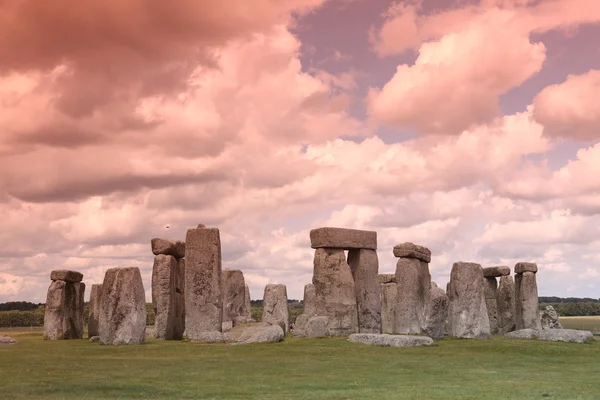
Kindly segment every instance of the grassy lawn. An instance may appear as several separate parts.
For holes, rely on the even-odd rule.
[[[446,339],[431,347],[399,349],[378,347],[352,343],[342,338],[316,339],[288,339],[282,343],[250,345],[203,344],[149,340],[146,344],[137,346],[109,347],[82,340],[44,342],[41,333],[25,329],[21,334],[12,330],[11,335],[19,341],[18,345],[0,347],[0,398],[4,400],[15,399],[445,399],[598,399],[598,378],[600,374],[600,340],[590,344],[575,344],[511,340],[500,338],[479,341]]]
[[[560,321],[564,328],[573,329],[588,330],[597,335],[600,335],[600,316],[581,316],[577,317],[560,317],[559,321]]]

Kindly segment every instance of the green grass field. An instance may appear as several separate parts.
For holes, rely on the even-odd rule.
[[[151,339],[144,345],[116,347],[104,346],[84,340],[44,342],[40,332],[26,328],[21,332],[9,332],[20,344],[0,347],[0,396],[1,400],[24,399],[450,399],[598,399],[598,378],[600,374],[600,340],[590,344],[576,344],[510,340],[502,338],[487,340],[468,340],[446,339],[431,347],[411,348],[387,348],[351,343],[343,338],[315,339],[287,339],[282,343],[247,345],[203,344],[184,342],[162,342]]]
[[[581,316],[577,317],[560,317],[559,321],[560,321],[564,328],[573,329],[588,330],[596,335],[600,335],[600,316]]]

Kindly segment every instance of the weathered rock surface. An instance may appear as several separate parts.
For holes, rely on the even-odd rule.
[[[100,342],[100,336],[96,335],[89,337],[89,342]]]
[[[267,322],[274,320],[283,322],[284,326],[284,335],[289,329],[289,312],[286,286],[282,284],[267,284],[264,291],[262,321]]]
[[[449,315],[451,332],[451,336],[462,338],[486,338],[490,337],[490,324],[485,302],[484,289],[484,281],[482,268],[479,264],[467,262],[457,262],[453,264],[448,288],[449,308]]]
[[[176,309],[176,313],[174,327],[174,338],[182,338],[185,331],[185,257],[178,260],[175,287]]]
[[[536,273],[538,272],[538,267],[536,263],[526,262],[520,262],[515,265],[515,266],[514,270],[515,274],[521,274],[525,272],[529,272]]]
[[[390,283],[384,283],[380,285],[381,293],[381,313],[382,333],[394,333],[395,329],[395,315],[397,296],[397,285],[394,281]]]
[[[304,293],[303,302],[304,308],[303,313],[309,316],[316,316],[316,296],[315,287],[312,283],[304,285]]]
[[[559,317],[552,305],[548,305],[543,312],[541,318],[541,328],[545,330],[546,329],[563,329],[562,325],[559,321]]]
[[[332,248],[349,250],[352,249],[366,249],[377,250],[377,233],[374,231],[369,231],[352,229],[329,227],[322,228],[314,229],[310,231],[311,246],[313,249],[324,248]]]
[[[186,243],[179,240],[169,239],[153,238],[151,241],[152,254],[157,255],[170,255],[178,259],[185,257],[185,247]]]
[[[88,337],[90,338],[95,336],[99,336],[99,319],[101,302],[102,290],[102,284],[93,284],[91,288],[89,306],[88,331]]]
[[[394,333],[403,334],[422,334],[422,329],[425,325],[425,316],[428,298],[431,285],[431,277],[429,271],[428,264],[416,258],[400,258],[397,263],[396,269],[397,295],[395,315],[395,329]]]
[[[536,330],[538,329],[521,329],[505,334],[504,337],[512,339],[533,339],[551,341],[579,343],[589,343],[594,341],[593,335],[590,331],[566,329]]]
[[[244,310],[244,314],[242,314],[248,318],[248,319],[252,317],[251,302],[251,297],[250,290],[248,285],[245,285],[245,296],[244,305],[245,303]]]
[[[121,345],[140,344],[144,342],[146,334],[146,315],[145,292],[140,272],[136,266],[127,268],[111,268],[106,271],[103,283],[99,321],[100,343],[107,345]]]
[[[392,283],[396,283],[396,278],[395,274],[378,274],[377,278],[379,283],[381,284]]]
[[[493,267],[489,267],[483,268],[483,276],[486,278],[493,278],[510,275],[510,267],[506,266],[495,266]]]
[[[75,271],[67,270],[55,270],[51,272],[51,281],[55,281],[59,280],[71,283],[76,283],[81,282],[83,278],[83,274],[79,272]]]
[[[0,345],[11,345],[18,344],[18,342],[17,340],[12,338],[13,337],[5,336],[0,336]]]
[[[328,317],[328,331],[331,336],[345,336],[358,331],[358,322],[355,285],[350,268],[346,261],[343,249],[318,248],[315,252],[314,261],[313,282],[315,289],[315,311],[317,315]]]
[[[434,339],[443,339],[445,334],[445,326],[448,315],[449,300],[444,290],[438,287],[435,282],[431,282],[431,287],[429,293],[429,298],[427,302],[425,317],[425,323],[423,329],[423,334]]]
[[[222,265],[220,235],[218,228],[197,228],[188,230],[186,235],[185,264],[185,325],[187,337],[192,340],[199,340],[201,332],[220,332],[222,328],[222,312],[221,275]]]
[[[498,333],[498,329],[497,290],[497,281],[495,277],[484,278],[484,292],[486,305],[490,327],[490,332],[493,336]]]
[[[523,273],[519,273],[515,275],[515,322],[517,330],[524,329],[541,329],[541,322],[539,312],[538,293],[535,273],[527,271]]]
[[[83,317],[85,284],[78,282],[74,283],[61,280],[53,280],[50,285],[47,294],[44,319],[44,339],[51,340],[82,339],[84,330]]]
[[[305,329],[304,333],[306,337],[311,338],[317,338],[328,337],[330,334],[329,325],[330,327],[329,318],[325,316],[318,316],[309,318],[305,325]]]
[[[497,296],[496,298],[497,310],[497,333],[501,335],[515,330],[515,284],[512,276],[509,275],[500,277],[498,287],[496,292]]]
[[[226,269],[222,271],[221,280],[221,288],[223,299],[223,323],[233,321],[236,317],[245,315],[246,311],[246,287],[244,277],[242,271]]]
[[[264,343],[271,342],[281,342],[284,338],[284,330],[278,325],[273,325],[263,322],[255,323],[237,326],[235,327],[224,335],[225,341],[236,344]]]
[[[224,333],[220,331],[201,331],[196,334],[195,338],[190,340],[194,342],[211,343],[221,343],[227,341]]]
[[[160,254],[155,257],[152,272],[152,300],[155,317],[155,338],[162,340],[178,340],[182,338],[182,332],[175,333],[177,313],[177,294],[176,289],[178,276],[178,262],[176,258],[171,255]]]
[[[435,343],[430,337],[422,336],[400,335],[376,334],[367,334],[357,333],[349,336],[348,341],[372,345],[395,347],[411,347],[431,345]]]
[[[354,249],[348,251],[348,262],[354,279],[358,316],[358,329],[360,333],[381,333],[381,292],[380,285],[378,281],[378,258],[375,250],[363,249]]]
[[[406,242],[401,244],[396,245],[393,249],[393,253],[395,257],[400,258],[412,258],[420,260],[428,264],[431,260],[431,251],[427,248],[423,246],[414,244],[410,242]]]

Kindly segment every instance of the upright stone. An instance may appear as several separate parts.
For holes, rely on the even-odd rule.
[[[538,292],[537,290],[536,275],[538,268],[535,263],[520,262],[516,264],[515,269],[515,321],[517,330],[524,329],[541,329],[541,322],[539,313]]]
[[[490,333],[494,335],[498,334],[497,307],[497,281],[495,277],[485,277],[484,280],[484,292],[486,305],[490,327]]]
[[[507,333],[515,330],[515,284],[512,276],[508,275],[500,276],[497,292],[496,291],[497,297],[497,331],[499,335],[503,335]]]
[[[490,325],[485,300],[483,271],[481,265],[475,263],[463,262],[458,262],[453,264],[450,280],[448,296],[449,300],[449,312],[451,328],[451,335],[460,338],[486,338],[490,337]]]
[[[196,228],[187,230],[185,252],[185,324],[187,337],[192,340],[202,340],[208,336],[204,333],[213,332],[222,332],[222,298],[220,285],[221,277],[221,251],[220,234],[218,228]]]
[[[75,330],[75,337],[79,339],[83,338],[84,328],[84,318],[85,296],[85,283],[81,282],[76,283],[72,283],[75,293],[74,300],[74,304],[71,310],[71,322]]]
[[[176,292],[178,273],[178,263],[175,257],[171,255],[158,254],[155,258],[152,273],[152,300],[155,317],[155,338],[162,340],[179,340],[182,336],[176,337],[177,301],[177,292]]]
[[[358,321],[355,286],[351,271],[346,259],[343,249],[325,248],[318,248],[315,252],[314,260],[313,283],[315,288],[316,312],[318,316],[328,317],[327,326],[329,334],[335,336],[347,336],[358,331]]]
[[[317,316],[316,312],[315,293],[315,289],[313,284],[307,284],[304,286],[303,307],[303,313],[297,316],[295,322],[294,332],[294,336],[302,337],[306,336],[305,328],[307,323],[310,318]]]
[[[422,333],[434,339],[443,339],[445,334],[446,322],[448,315],[448,311],[449,301],[447,296],[443,289],[439,288],[435,282],[431,282],[431,286],[427,303],[425,318],[425,324]]]
[[[99,320],[100,310],[102,291],[102,284],[93,284],[91,288],[89,307],[88,330],[88,337],[99,336]]]
[[[541,318],[541,325],[543,330],[552,329],[563,329],[562,325],[559,321],[559,317],[552,305],[548,305],[543,312]]]
[[[283,322],[284,326],[284,334],[288,332],[289,328],[289,312],[286,286],[282,284],[267,284],[264,291],[262,321],[271,323],[272,324],[276,322]]]
[[[78,339],[83,338],[84,324],[83,314],[84,306],[84,302],[85,284],[81,282],[83,275],[77,271],[59,270],[51,271],[51,283],[48,290],[45,309],[44,324],[44,339],[49,340]]]
[[[242,271],[226,269],[222,271],[221,279],[223,300],[223,323],[233,322],[236,317],[244,316],[246,312],[246,304],[245,300],[246,288],[244,277]]]
[[[365,249],[354,249],[348,251],[348,263],[352,272],[355,285],[356,296],[358,315],[358,329],[360,333],[381,333],[381,291],[378,279],[378,258],[375,250]]]
[[[146,334],[146,313],[145,292],[140,272],[136,266],[127,268],[112,268],[107,270],[103,281],[99,322],[100,343],[107,345],[121,345],[140,344],[144,342]]]
[[[185,258],[178,259],[175,290],[176,309],[174,325],[174,337],[178,339],[182,338],[185,331]]]
[[[244,303],[245,305],[244,310],[244,314],[243,314],[247,319],[251,319],[252,315],[251,300],[251,296],[249,287],[246,283],[245,288]]]
[[[387,334],[391,334],[395,332],[395,315],[397,296],[397,284],[391,281],[388,283],[380,283],[381,295],[381,313],[382,333]]]

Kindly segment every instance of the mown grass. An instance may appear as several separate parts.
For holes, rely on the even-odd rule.
[[[600,335],[600,316],[580,316],[576,317],[560,317],[559,321],[560,321],[564,328],[572,329],[587,330],[597,335]]]
[[[18,345],[0,346],[0,399],[323,399],[597,399],[600,370],[600,340],[590,344],[577,344],[511,340],[500,338],[488,340],[467,340],[447,339],[437,342],[435,346],[403,349],[378,347],[352,343],[343,338],[315,339],[287,339],[282,343],[247,345],[203,344],[184,342],[163,342],[150,339],[145,345],[116,347],[105,346],[83,340],[45,342],[39,332],[14,332],[10,334],[19,341]]]

